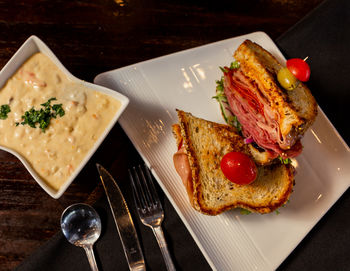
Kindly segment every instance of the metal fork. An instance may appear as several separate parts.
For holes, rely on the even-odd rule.
[[[140,219],[144,225],[151,227],[156,238],[161,251],[168,270],[175,270],[175,268],[169,253],[164,235],[161,226],[161,224],[164,218],[164,212],[153,183],[151,175],[149,170],[145,164],[142,168],[140,165],[137,167],[133,167],[131,171],[129,168],[129,176],[132,183],[134,197],[137,209]]]

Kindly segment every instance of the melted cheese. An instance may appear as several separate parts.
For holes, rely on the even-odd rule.
[[[11,110],[6,120],[0,120],[0,145],[12,149],[24,157],[38,174],[53,188],[57,190],[61,187],[81,162],[108,125],[121,105],[119,101],[111,97],[88,88],[78,83],[72,82],[48,57],[41,53],[37,53],[24,63],[0,91],[0,105],[9,104]],[[51,120],[49,127],[43,132],[38,128],[32,128],[27,125],[17,125],[14,123],[23,121],[21,117],[25,112],[33,107],[37,110],[41,108],[40,104],[44,103],[53,97],[57,98],[51,104],[61,104],[65,111],[65,115]]]

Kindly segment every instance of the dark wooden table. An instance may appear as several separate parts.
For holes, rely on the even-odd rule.
[[[49,0],[0,1],[0,64],[2,68],[20,46],[30,35],[34,34],[43,39],[67,68],[77,77],[91,82],[96,75],[102,72],[178,51],[255,31],[264,31],[274,39],[281,35],[322,1],[320,0],[298,0],[294,1],[284,0],[211,1],[181,0],[175,1],[111,0],[79,1]],[[98,161],[122,175],[130,163],[140,159],[121,127],[117,124],[93,157],[63,196],[57,200],[50,198],[36,183],[17,158],[6,152],[0,150],[0,270],[11,270],[58,231],[61,212],[71,203],[87,201],[93,202],[101,193],[93,161]]]

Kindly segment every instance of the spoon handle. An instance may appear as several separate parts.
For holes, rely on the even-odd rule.
[[[92,271],[98,271],[98,269],[95,258],[92,245],[88,246],[84,246],[84,249],[86,253],[90,266]]]

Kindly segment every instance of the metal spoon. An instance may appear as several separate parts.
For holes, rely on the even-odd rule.
[[[80,247],[83,247],[87,255],[90,266],[93,271],[98,271],[98,268],[95,259],[93,251],[93,245],[99,237],[101,232],[101,222],[100,218],[98,214],[93,207],[86,204],[78,203],[79,204],[74,204],[65,209],[61,217],[61,228],[64,235],[70,243]]]

